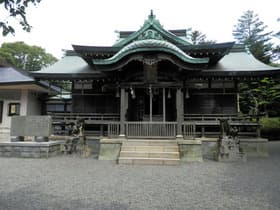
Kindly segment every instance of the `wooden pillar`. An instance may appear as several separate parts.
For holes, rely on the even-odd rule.
[[[120,136],[125,136],[125,117],[126,105],[127,107],[126,102],[125,95],[126,97],[125,90],[124,88],[121,88],[120,106]]]
[[[100,127],[100,136],[104,136],[104,124],[101,124]]]
[[[237,113],[240,114],[240,97],[239,93],[236,94],[237,102]]]
[[[166,120],[166,97],[165,94],[166,96],[165,92],[165,88],[163,88],[163,122],[167,121]]]
[[[177,117],[177,136],[175,137],[179,138],[183,138],[182,132],[183,116],[183,94],[181,89],[179,87],[176,92],[176,101]]]
[[[205,136],[205,126],[202,126],[201,129],[201,137],[204,138]]]
[[[152,89],[150,86],[149,90],[149,94],[150,98],[149,96],[150,106],[150,123],[152,121],[152,117],[153,113],[152,108],[153,110],[153,104],[152,100],[153,96],[152,93]]]

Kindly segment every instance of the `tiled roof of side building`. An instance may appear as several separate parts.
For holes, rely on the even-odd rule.
[[[206,71],[267,71],[280,70],[279,66],[278,68],[267,65],[256,59],[253,55],[248,52],[244,50],[238,50],[234,47],[231,52],[223,57],[217,64],[211,67]]]
[[[93,74],[96,76],[104,76],[101,72],[94,70],[84,59],[79,56],[74,54],[75,55],[68,55],[64,57],[54,64],[48,67],[44,68],[39,71],[34,72],[31,74],[35,77],[45,78],[44,77],[46,74],[48,78],[58,79],[63,78],[72,78],[73,76],[78,77],[87,77],[85,76],[89,74]]]
[[[17,83],[31,83],[35,81],[32,77],[28,76],[27,73],[23,72],[19,70],[17,70],[12,67],[7,67],[8,66],[4,67],[0,67],[0,84]]]

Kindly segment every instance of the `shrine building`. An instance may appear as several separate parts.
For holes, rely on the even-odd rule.
[[[165,30],[152,12],[138,31],[119,31],[119,38],[114,45],[109,47],[99,46],[89,46],[73,45],[73,50],[69,50],[63,58],[53,65],[32,74],[36,80],[52,82],[67,81],[72,83],[71,99],[65,100],[50,100],[46,102],[45,114],[50,114],[58,122],[65,122],[81,118],[85,119],[87,134],[112,138],[134,139],[139,138],[196,140],[206,138],[216,138],[219,134],[219,118],[228,118],[231,125],[238,127],[240,137],[244,139],[260,139],[259,123],[248,118],[241,117],[239,105],[239,86],[241,82],[261,79],[265,77],[279,77],[280,69],[266,65],[259,61],[242,45],[237,45],[233,42],[217,43],[209,43],[194,45],[187,38],[187,30]]]

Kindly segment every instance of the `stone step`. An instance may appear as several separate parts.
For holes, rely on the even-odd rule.
[[[118,161],[119,164],[130,165],[164,165],[178,165],[180,163],[180,159],[162,158],[130,158],[120,157]]]
[[[176,146],[177,144],[178,143],[174,140],[129,140],[125,142],[123,142],[124,147],[125,146]]]
[[[178,147],[177,145],[175,146],[122,146],[121,151],[132,151],[130,152],[137,151],[154,152],[178,152]]]
[[[155,152],[137,151],[123,151],[123,149],[120,153],[120,157],[124,157],[129,158],[129,157],[136,158],[165,158],[178,159],[179,157],[179,152]]]

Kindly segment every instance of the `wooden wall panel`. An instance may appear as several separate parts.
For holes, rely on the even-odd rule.
[[[190,99],[185,99],[185,101],[184,110],[186,114],[236,114],[237,112],[237,104],[236,95],[191,95]]]
[[[86,95],[77,95],[73,96],[72,104],[72,108],[74,113],[119,113],[119,98],[109,95],[92,96]]]

